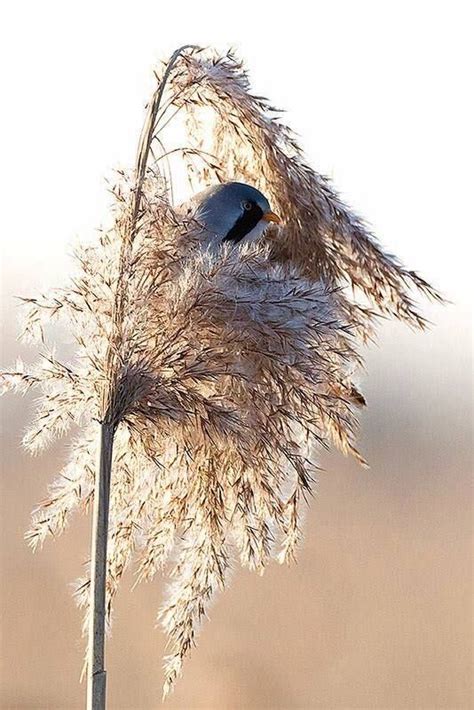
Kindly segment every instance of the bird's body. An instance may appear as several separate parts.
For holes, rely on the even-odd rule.
[[[194,221],[202,231],[200,235],[205,246],[211,249],[218,245],[225,243],[239,244],[253,242],[260,238],[270,222],[280,222],[279,217],[272,211],[268,200],[260,191],[253,187],[244,183],[234,182],[229,182],[210,187],[196,194],[184,207],[186,211],[186,216]]]

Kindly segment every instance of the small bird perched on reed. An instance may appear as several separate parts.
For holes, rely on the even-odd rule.
[[[202,235],[205,246],[211,247],[226,242],[234,244],[251,243],[257,241],[262,235],[270,223],[280,223],[280,217],[273,211],[267,198],[257,189],[247,184],[239,182],[229,182],[212,186],[198,193],[183,207],[186,211],[186,215],[203,228]]]

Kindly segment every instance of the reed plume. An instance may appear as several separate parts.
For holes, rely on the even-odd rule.
[[[226,586],[231,566],[237,562],[261,573],[272,559],[291,562],[301,536],[301,510],[311,493],[319,449],[333,446],[365,463],[356,446],[357,411],[365,402],[355,380],[361,364],[360,343],[373,337],[378,318],[392,316],[420,329],[426,324],[415,303],[416,293],[440,300],[439,294],[420,276],[383,251],[361,219],[343,203],[327,179],[307,165],[295,139],[266,100],[252,95],[244,68],[233,55],[190,48],[178,50],[157,75],[158,87],[149,106],[134,173],[117,175],[113,226],[76,252],[77,272],[61,290],[25,300],[24,338],[42,344],[40,363],[28,368],[20,362],[2,377],[6,389],[41,391],[35,418],[22,443],[33,454],[72,430],[71,457],[34,515],[27,539],[33,549],[64,531],[74,510],[87,508],[95,498],[95,525],[102,524],[89,577],[78,581],[77,598],[85,610],[89,638],[99,633],[104,614],[109,622],[122,574],[135,560],[137,581],[152,579],[158,571],[169,575],[170,583],[159,617],[169,639],[170,651],[165,660],[164,695],[170,691],[195,641],[197,630],[215,593]],[[217,181],[240,180],[258,187],[284,217],[284,225],[272,227],[259,244],[210,252],[202,247],[194,220],[173,204],[160,135],[161,127],[184,116],[187,133],[186,147],[177,150],[195,190]],[[74,335],[77,346],[73,362],[60,363],[48,342],[47,325],[60,318]],[[105,699],[103,650],[96,669]],[[101,564],[106,571],[102,590],[97,587]]]

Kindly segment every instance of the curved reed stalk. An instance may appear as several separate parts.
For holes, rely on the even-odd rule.
[[[77,599],[85,609],[89,641],[89,708],[105,707],[104,631],[123,572],[136,559],[138,580],[152,579],[158,570],[169,570],[171,585],[159,615],[170,641],[170,653],[165,660],[165,695],[171,689],[196,639],[197,629],[215,592],[225,587],[233,560],[262,572],[272,559],[291,562],[301,535],[300,511],[311,493],[319,448],[333,446],[365,463],[356,446],[357,411],[365,402],[353,379],[361,363],[358,344],[372,335],[378,316],[394,316],[417,328],[426,325],[414,301],[413,292],[440,298],[429,284],[383,251],[361,221],[340,199],[327,180],[308,166],[289,129],[278,121],[267,102],[251,95],[246,74],[234,56],[181,47],[164,67],[148,110],[132,180],[121,174],[115,187],[116,209],[113,227],[77,253],[78,272],[65,287],[43,297],[23,299],[26,312],[24,338],[41,342],[44,352],[38,365],[28,369],[21,363],[3,375],[4,386],[23,392],[36,387],[42,391],[36,418],[23,444],[34,453],[75,425],[83,430],[72,446],[71,459],[36,512],[27,539],[33,548],[65,529],[72,511],[94,501],[91,577],[78,582]],[[196,187],[217,180],[242,179],[262,189],[285,218],[283,226],[274,228],[261,244],[209,253],[202,249],[195,225],[174,207],[161,168],[166,152],[151,160],[154,141],[161,145],[161,129],[185,112],[189,143],[181,152]],[[62,364],[48,351],[45,324],[62,317],[74,333],[78,347],[74,362]],[[99,421],[101,432],[99,447],[93,432]],[[94,456],[100,461],[94,477]]]

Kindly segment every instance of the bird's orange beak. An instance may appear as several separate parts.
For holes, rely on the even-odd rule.
[[[262,219],[267,222],[273,222],[278,224],[282,221],[280,217],[275,213],[271,211],[268,212],[264,214]]]

